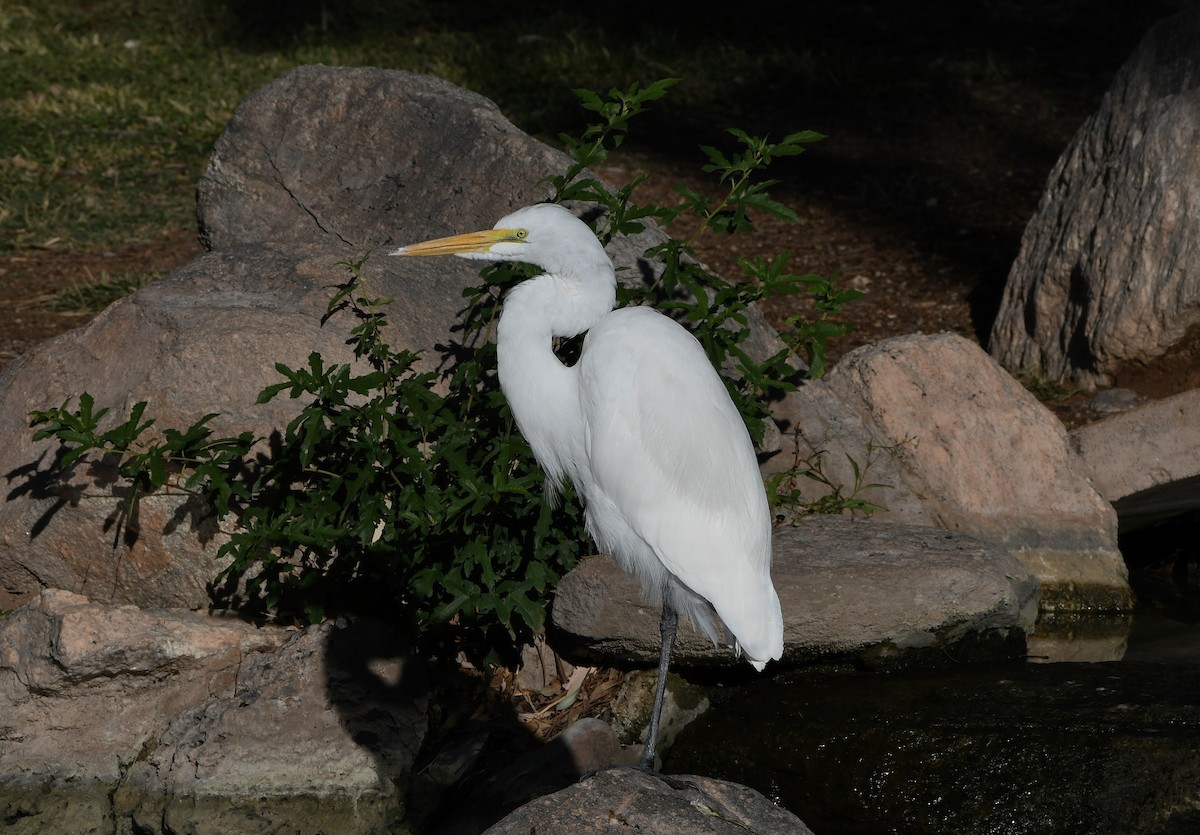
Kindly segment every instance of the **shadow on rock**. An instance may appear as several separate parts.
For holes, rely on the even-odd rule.
[[[328,700],[350,738],[373,758],[380,781],[388,781],[403,793],[407,788],[412,763],[414,730],[411,722],[406,722],[395,712],[396,705],[427,704],[429,683],[425,664],[405,651],[406,646],[393,631],[376,621],[362,620],[340,626],[330,631],[324,646],[325,683]]]

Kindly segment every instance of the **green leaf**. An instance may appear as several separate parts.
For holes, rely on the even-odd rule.
[[[577,88],[573,90],[576,96],[580,98],[582,106],[586,109],[598,113],[602,113],[604,109],[604,103],[598,94],[589,89],[583,88]]]
[[[539,604],[522,594],[510,598],[514,610],[519,616],[528,630],[535,633],[539,632],[543,629],[545,620],[545,607]]]

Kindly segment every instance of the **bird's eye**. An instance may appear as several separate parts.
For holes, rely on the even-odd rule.
[[[517,240],[523,240],[527,238],[528,234],[527,230],[523,229],[516,230],[515,236]]]

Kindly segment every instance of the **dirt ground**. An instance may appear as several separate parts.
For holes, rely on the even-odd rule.
[[[0,334],[0,368],[37,344],[55,335],[80,326],[90,318],[89,314],[55,310],[45,304],[58,294],[98,280],[103,276],[122,276],[126,274],[165,273],[189,262],[203,251],[194,229],[176,230],[161,243],[150,246],[122,246],[118,243],[111,247],[89,251],[56,251],[52,249],[25,249],[0,254],[0,314],[5,322]]]
[[[764,91],[757,101],[743,103],[748,131],[813,128],[830,137],[782,169],[784,183],[773,192],[805,219],[801,227],[765,220],[754,235],[741,240],[701,239],[700,257],[727,275],[737,274],[736,258],[790,252],[794,270],[841,274],[844,283],[868,294],[844,311],[855,331],[832,346],[831,360],[862,344],[906,333],[952,331],[985,344],[1007,273],[1054,161],[1084,119],[1096,108],[1106,87],[1151,20],[1174,11],[1181,3],[1042,3],[991,2],[978,5],[889,35],[888,19],[846,41],[862,58],[832,80],[819,77],[803,90]],[[22,250],[0,254],[0,367],[44,339],[84,323],[86,315],[51,311],[41,304],[56,292],[108,275],[170,270],[201,254],[194,230],[178,229],[153,246],[112,246],[86,251]],[[643,168],[655,172],[645,198],[665,199],[676,182],[700,185],[693,173],[700,161],[694,142],[678,153],[666,147],[613,159],[613,179]],[[1200,384],[1200,359],[1187,346],[1158,361],[1125,371],[1117,383],[1155,399]],[[1096,417],[1086,408],[1092,394],[1079,393],[1050,405],[1071,426]],[[788,302],[767,309],[774,323],[801,309]],[[824,20],[831,37],[838,37],[837,20]]]

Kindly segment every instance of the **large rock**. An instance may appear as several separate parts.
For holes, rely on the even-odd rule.
[[[1115,506],[1124,532],[1200,507],[1200,389],[1168,398],[1143,405],[1137,408],[1079,428],[1071,433],[1072,442],[1098,491]]]
[[[492,225],[499,216],[549,196],[542,177],[564,170],[565,156],[517,130],[489,100],[434,77],[378,69],[307,66],[298,68],[252,94],[239,107],[215,146],[212,158],[197,188],[201,239],[210,250],[248,243],[279,245],[318,241],[339,250],[364,251]],[[467,281],[478,275],[478,267],[446,260],[445,267]]]
[[[861,348],[844,357],[822,382],[805,386],[786,403],[800,464],[818,459],[825,475],[848,496],[854,492],[856,475],[850,461],[857,462],[864,485],[857,496],[887,508],[877,519],[944,528],[1004,547],[1029,567],[1042,583],[1043,608],[1131,608],[1132,602],[1125,567],[1117,546],[1116,513],[1089,481],[1089,472],[1076,457],[1061,423],[974,343],[952,334],[902,336]],[[812,500],[828,489],[821,484],[800,478],[798,485]]]
[[[279,379],[274,363],[300,364],[315,349],[330,362],[351,360],[344,341],[350,326],[336,320],[319,327],[332,287],[348,276],[339,262],[370,255],[363,272],[373,293],[401,299],[393,308],[395,346],[428,350],[427,363],[437,362],[436,346],[449,344],[463,304],[461,290],[478,279],[478,267],[457,259],[390,259],[378,249],[397,240],[416,240],[489,224],[513,208],[548,196],[541,178],[564,167],[566,158],[515,129],[489,101],[436,79],[399,72],[303,67],[262,89],[243,102],[229,123],[199,188],[201,235],[212,252],[112,307],[86,327],[43,344],[9,366],[0,377],[0,470],[7,487],[0,505],[0,608],[13,608],[43,587],[69,588],[102,600],[149,606],[206,606],[207,584],[217,572],[212,526],[197,525],[197,509],[184,498],[159,495],[141,499],[139,539],[130,546],[117,541],[113,524],[123,511],[126,492],[106,471],[79,467],[63,473],[55,466],[54,443],[32,443],[26,415],[87,392],[120,417],[141,399],[161,427],[182,427],[213,411],[218,434],[252,430],[263,437],[292,418],[299,406],[285,398],[256,407],[257,391]],[[474,160],[488,166],[468,173],[461,164]],[[443,213],[433,211],[432,195],[441,195]]]
[[[553,194],[545,178],[564,172],[573,162],[567,155],[519,131],[489,100],[434,77],[378,69],[305,66],[252,94],[239,108],[219,140],[197,190],[201,240],[211,249],[254,243],[282,246],[320,241],[325,249],[359,253],[492,226],[499,218],[520,207],[548,199]],[[420,337],[448,334],[463,306],[461,289],[479,282],[479,263],[452,259],[402,259],[405,284],[395,289]],[[613,239],[607,248],[624,283],[653,283],[662,272],[662,263],[644,258],[646,250],[667,240],[652,224],[642,232]],[[752,356],[766,358],[784,347],[757,307],[745,311],[751,333],[742,347]],[[409,306],[411,283],[432,283],[443,303],[454,306],[449,317],[441,307]],[[593,203],[572,206],[589,220],[600,210]],[[410,345],[429,348],[433,343],[413,340]]]
[[[883,663],[898,655],[982,652],[991,655],[1021,655],[1037,615],[1038,585],[1032,574],[1005,549],[987,546],[965,536],[927,527],[862,521],[832,516],[815,516],[776,531],[772,577],[780,597],[784,620],[785,662],[853,655]],[[655,663],[659,652],[659,610],[645,604],[639,584],[604,556],[583,561],[560,582],[551,618],[562,647],[573,645],[576,653],[613,662]],[[689,627],[681,627],[672,659],[682,666],[741,664],[727,647],[716,647]]]
[[[1011,270],[989,343],[992,353],[1008,368],[1040,368],[1052,378],[1066,378],[1087,386],[1108,383],[1121,362],[1159,357],[1200,319],[1200,154],[1196,153],[1200,115],[1200,9],[1190,8],[1154,26],[1116,77],[1098,112],[1085,122],[1052,171],[1040,207],[1024,233],[1019,255]]]
[[[397,657],[388,631],[365,623],[343,628],[330,624],[298,631],[263,627],[186,611],[148,611],[129,606],[98,605],[67,591],[46,591],[0,626],[0,712],[4,743],[0,748],[0,818],[15,823],[14,832],[88,831],[299,832],[376,832],[404,817],[408,776],[425,734],[427,698],[421,666]]]
[[[626,768],[603,770],[571,787],[527,804],[486,830],[487,835],[527,835],[534,832],[580,833],[605,831],[614,828],[637,832],[715,835],[753,832],[765,835],[811,835],[811,830],[799,819],[754,790],[733,783],[692,775],[656,775],[639,769]]]
[[[222,567],[213,560],[221,537],[200,504],[180,493],[143,496],[137,501],[138,535],[135,541],[117,524],[129,507],[129,489],[97,460],[64,472],[56,464],[56,442],[33,443],[29,412],[57,405],[88,391],[99,405],[113,409],[105,428],[125,418],[133,404],[142,400],[160,427],[185,427],[207,413],[220,413],[211,426],[220,435],[251,430],[262,437],[294,416],[297,405],[285,396],[270,404],[254,405],[259,390],[280,379],[273,362],[305,366],[308,353],[317,349],[331,362],[352,360],[340,322],[320,328],[330,284],[340,280],[335,254],[314,249],[286,252],[244,247],[206,255],[112,306],[85,327],[38,346],[0,373],[0,471],[5,483],[0,506],[0,608],[12,608],[43,588],[67,588],[103,601],[126,602],[142,606],[201,607],[209,604],[207,585]],[[382,260],[371,267],[372,278],[384,281]],[[425,297],[414,293],[414,304],[423,305]]]

